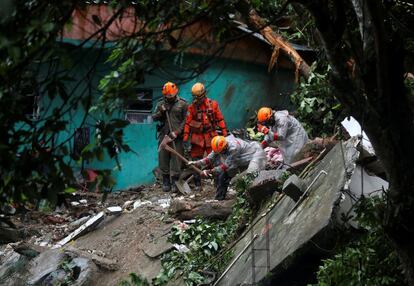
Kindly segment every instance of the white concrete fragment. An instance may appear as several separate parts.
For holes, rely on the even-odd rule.
[[[55,245],[52,247],[53,249],[62,247],[63,246],[69,242],[77,238],[86,233],[92,229],[103,220],[105,216],[104,212],[100,212],[87,221],[87,222],[78,228],[66,237],[60,241]]]
[[[87,200],[86,199],[82,199],[78,201],[82,204],[87,204]]]
[[[123,209],[128,208],[132,203],[133,205],[134,201],[130,200],[125,202],[124,203],[122,207]]]
[[[174,248],[176,248],[178,252],[179,251],[181,253],[185,253],[189,251],[191,251],[185,246],[187,245],[181,244],[173,244]]]
[[[188,224],[192,224],[196,222],[196,220],[194,219],[190,219],[192,220],[184,220],[183,223]]]
[[[144,205],[150,205],[153,203],[149,201],[145,201],[137,200],[133,205],[133,209],[135,209]]]
[[[171,199],[167,198],[168,199],[159,199],[157,202],[157,204],[161,206],[163,208],[168,208],[170,205]]]
[[[80,203],[76,201],[72,201],[71,204],[73,206],[78,206]]]
[[[342,125],[347,131],[351,137],[358,136],[362,135],[363,140],[361,142],[362,145],[365,151],[366,150],[371,156],[375,156],[375,152],[369,139],[365,132],[363,131],[358,121],[356,120],[351,116],[346,118],[341,122]]]
[[[114,206],[110,207],[107,207],[107,211],[111,214],[118,214],[122,213],[122,208],[118,206]]]

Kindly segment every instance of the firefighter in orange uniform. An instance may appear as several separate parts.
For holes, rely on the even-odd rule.
[[[212,150],[211,145],[211,141],[213,137],[218,135],[227,136],[228,134],[223,115],[222,115],[217,101],[210,99],[206,97],[206,91],[204,85],[201,83],[195,83],[192,88],[193,103],[189,105],[183,134],[183,141],[187,142],[187,146],[191,144],[191,150],[190,154],[193,160],[198,160],[209,154]],[[194,182],[196,187],[196,191],[201,191],[201,178],[194,174]]]

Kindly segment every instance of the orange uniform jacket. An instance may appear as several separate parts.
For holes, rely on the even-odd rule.
[[[223,136],[227,136],[227,131],[224,119],[219,107],[217,101],[205,98],[203,102],[197,107],[193,102],[188,108],[186,120],[183,133],[184,135],[183,141],[187,141],[191,133],[191,144],[201,148],[205,150],[211,149],[211,139],[217,135],[217,129],[221,130]]]

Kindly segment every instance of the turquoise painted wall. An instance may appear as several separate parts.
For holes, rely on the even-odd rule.
[[[207,96],[218,101],[224,115],[226,123],[230,129],[243,127],[248,118],[261,106],[270,106],[285,107],[289,105],[288,96],[294,85],[294,70],[279,70],[268,74],[267,66],[236,61],[232,60],[219,59],[214,61],[204,73],[191,81],[185,82],[163,76],[161,72],[155,72],[145,77],[145,83],[139,88],[149,88],[153,89],[154,102],[153,106],[155,107],[157,99],[161,98],[161,87],[167,81],[174,81],[178,83],[180,90],[180,96],[191,102],[191,86],[198,81],[202,82],[207,86]],[[116,180],[115,190],[120,190],[153,182],[154,178],[152,171],[157,165],[157,141],[155,137],[156,123],[140,123],[138,124],[131,124],[124,129],[125,141],[135,152],[124,153],[120,154],[119,160],[121,168],[117,170],[115,161],[107,159],[101,162],[97,161],[86,164],[85,168],[100,169],[113,169],[113,175]],[[59,134],[58,141],[65,140],[80,124],[85,113],[86,112],[79,106],[68,113],[67,118],[71,123],[67,131]],[[98,53],[86,55],[82,53],[74,53],[74,58],[81,59],[82,62],[73,75],[78,79],[82,78],[96,59]],[[95,101],[99,96],[97,86],[99,81],[109,70],[102,60],[98,62],[97,71],[93,75],[93,79],[89,87],[93,92]],[[203,60],[200,56],[186,55],[182,62],[188,64]],[[82,92],[88,89],[87,80],[77,87],[77,92]],[[97,118],[90,116],[86,118],[86,125],[93,126]],[[123,118],[123,112],[121,111],[113,117]],[[180,77],[185,75],[177,69],[175,74]],[[54,101],[51,105],[59,106],[59,101]],[[91,129],[91,139],[94,135],[95,130]],[[79,168],[73,161],[74,168]],[[73,139],[69,142],[73,147]],[[88,53],[94,53],[90,50],[89,48]],[[44,104],[48,103],[45,98]]]

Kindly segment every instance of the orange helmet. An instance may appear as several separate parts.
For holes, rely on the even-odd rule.
[[[162,93],[164,96],[169,95],[175,96],[178,92],[178,88],[177,85],[171,82],[166,82],[168,83],[165,83],[162,89]]]
[[[211,145],[213,151],[217,153],[221,153],[226,147],[227,145],[227,141],[224,136],[216,136],[212,138]]]
[[[271,118],[272,114],[272,109],[268,107],[263,107],[261,108],[260,108],[257,114],[257,118],[258,122],[263,122],[267,121]]]
[[[206,92],[203,84],[198,82],[199,83],[195,83],[192,87],[192,95],[195,97],[200,98],[204,96]]]

